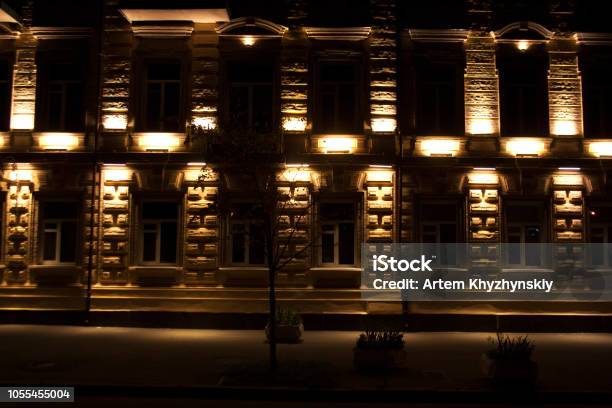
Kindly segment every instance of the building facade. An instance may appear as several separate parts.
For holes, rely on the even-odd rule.
[[[16,0],[3,5],[0,15],[0,226],[0,308],[81,308],[86,288],[92,286],[92,308],[103,310],[265,311],[267,276],[257,224],[248,214],[248,189],[237,175],[221,174],[216,163],[208,162],[202,142],[193,136],[193,128],[224,129],[234,124],[277,135],[284,159],[277,166],[279,187],[308,210],[307,217],[289,233],[298,237],[293,249],[300,254],[278,274],[279,297],[306,312],[368,312],[380,307],[360,300],[360,243],[424,242],[513,243],[608,243],[612,238],[612,92],[612,35],[582,20],[596,10],[588,1],[432,1],[425,5],[393,0],[335,1],[303,0],[271,1],[259,6],[244,2],[101,0],[84,2]],[[523,252],[513,262],[517,270],[538,266]],[[217,204],[221,196],[232,197],[232,210],[224,214]],[[288,189],[282,182],[297,177],[299,184]],[[601,264],[612,263],[612,254],[602,254]],[[387,305],[388,310],[400,310],[401,305]]]

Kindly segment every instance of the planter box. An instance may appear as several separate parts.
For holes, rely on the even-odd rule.
[[[483,354],[481,360],[481,365],[483,373],[490,379],[497,383],[518,384],[516,383],[531,384],[536,382],[538,375],[538,367],[537,363],[531,360],[497,360],[489,358],[488,354]]]
[[[359,369],[394,369],[403,366],[406,360],[406,354],[405,350],[393,350],[363,349],[353,348],[353,361],[355,366]]]
[[[80,283],[83,270],[81,267],[72,265],[67,266],[63,265],[34,265],[29,267],[30,280],[42,286],[65,286],[74,285]]]
[[[301,342],[301,337],[304,329],[302,322],[298,325],[277,325],[275,330],[276,340],[277,343],[297,343]],[[270,324],[267,324],[265,330],[267,340],[270,341]]]

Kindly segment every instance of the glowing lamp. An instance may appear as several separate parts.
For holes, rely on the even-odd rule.
[[[310,181],[310,171],[306,169],[291,167],[293,168],[288,168],[283,171],[282,176],[283,180],[291,182],[306,182]]]
[[[142,134],[139,138],[139,145],[144,149],[148,151],[170,151],[176,149],[180,143],[179,138],[176,134],[170,133],[160,133],[157,132],[153,133],[148,133]]]
[[[0,135],[0,147],[1,149],[4,145],[5,144],[4,139],[5,139],[4,136]]]
[[[389,170],[376,170],[372,171],[368,171],[367,174],[367,181],[376,182],[391,182],[392,180],[393,175],[393,171]]]
[[[523,52],[528,50],[530,46],[530,45],[529,41],[525,40],[519,40],[516,45],[518,50]]]
[[[357,140],[349,137],[327,137],[319,140],[319,147],[326,153],[350,153],[357,148]]]
[[[202,116],[198,117],[194,117],[192,121],[192,124],[199,127],[206,129],[215,129],[216,127],[216,117],[212,116]]]
[[[285,131],[296,132],[301,132],[305,131],[307,122],[305,117],[284,117],[282,123],[283,128]]]
[[[612,157],[612,142],[591,142],[589,148],[589,152],[593,155],[597,157]]]
[[[250,47],[254,45],[256,41],[254,37],[250,35],[246,35],[241,38],[241,40],[242,44],[248,47]]]
[[[476,170],[468,175],[468,181],[470,184],[487,185],[497,185],[499,182],[499,178],[497,174],[493,171],[484,170]]]
[[[579,134],[578,129],[577,123],[572,120],[554,120],[552,123],[552,134],[562,136],[569,135],[575,135]]]
[[[39,145],[42,149],[49,150],[71,150],[77,148],[80,141],[76,135],[69,133],[48,133],[40,136],[38,140],[39,140]]]
[[[541,154],[545,149],[544,143],[542,141],[526,139],[524,140],[519,139],[515,139],[507,142],[506,148],[507,152],[515,156],[537,156]]]
[[[30,113],[23,113],[19,114],[15,113],[11,117],[11,129],[18,130],[32,130],[34,127],[34,114]]]
[[[494,121],[491,119],[469,119],[467,129],[468,127],[468,133],[474,135],[485,135],[494,134],[495,130]]]
[[[553,185],[570,186],[579,186],[583,184],[582,176],[579,174],[559,174],[553,176]]]
[[[392,118],[373,118],[371,121],[371,127],[373,132],[378,133],[390,133],[396,131],[396,120]]]
[[[123,165],[117,164],[104,164],[104,181],[127,181],[131,180],[131,174],[130,170]]]
[[[108,115],[104,115],[103,120],[103,125],[104,129],[109,130],[125,130],[127,127],[127,114],[110,114]]]
[[[425,155],[429,156],[433,156],[450,157],[456,155],[460,148],[460,142],[456,140],[446,139],[431,139],[427,140],[421,140],[421,150]]]
[[[33,175],[31,170],[27,170],[19,169],[17,170],[12,170],[9,175],[10,180],[13,181],[31,181]]]

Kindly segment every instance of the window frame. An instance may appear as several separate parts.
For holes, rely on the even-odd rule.
[[[587,218],[586,241],[589,245],[588,257],[589,265],[594,268],[609,268],[612,264],[612,219],[607,223],[594,221],[593,218],[592,212],[594,208],[599,208],[604,207],[609,208],[612,212],[612,203],[604,201],[595,200],[595,201],[587,203]],[[603,246],[602,259],[603,257],[603,263],[596,265],[593,264],[592,252],[594,244],[602,244]],[[603,230],[602,242],[592,242],[593,231],[593,227],[602,228]]]
[[[318,247],[317,252],[317,264],[322,267],[356,267],[360,261],[359,239],[361,231],[360,226],[360,221],[364,218],[359,216],[363,208],[361,201],[355,198],[347,197],[330,197],[325,196],[316,198],[316,210],[317,230],[318,232],[316,242]],[[346,224],[353,223],[353,263],[349,264],[340,263],[340,224]],[[323,220],[321,204],[353,204],[355,214],[352,219],[332,220]],[[334,262],[323,262],[323,225],[332,225],[334,229],[333,231],[334,239]]]
[[[186,74],[185,69],[185,62],[183,58],[154,58],[142,60],[143,66],[141,96],[142,106],[140,118],[140,125],[136,127],[141,131],[146,132],[172,133],[184,131],[185,126],[184,121],[185,115],[185,91],[185,78]],[[164,95],[166,84],[178,84],[179,95],[178,96],[178,108],[177,123],[178,125],[176,129],[165,129],[163,120],[164,116],[162,111],[165,106]],[[149,91],[149,85],[153,83],[160,84],[160,128],[149,128],[148,123]],[[179,67],[179,78],[174,80],[163,79],[149,80],[148,76],[149,66],[156,64],[177,64]]]
[[[182,218],[183,210],[181,202],[173,197],[143,197],[138,200],[138,219],[139,223],[138,234],[138,239],[137,264],[144,266],[180,266],[180,254],[182,231]],[[175,262],[161,262],[162,226],[163,223],[174,222],[176,223],[176,235]],[[144,206],[148,203],[167,203],[176,204],[176,219],[164,218],[158,218],[152,219],[144,218]],[[146,232],[145,226],[148,224],[153,224],[156,226],[155,231],[156,236],[155,257],[155,261],[144,261],[145,245],[145,241],[144,237]]]
[[[549,241],[550,237],[549,229],[551,224],[549,218],[550,208],[550,200],[533,198],[531,199],[522,197],[520,198],[507,198],[502,207],[503,237],[506,244],[520,244],[520,263],[510,263],[510,247],[508,246],[503,260],[505,265],[510,268],[517,269],[541,269],[548,263],[546,258],[548,257],[546,250],[546,245]],[[537,265],[527,265],[525,246],[526,242],[526,228],[534,225],[536,223],[529,221],[510,221],[508,218],[508,207],[516,207],[525,206],[523,207],[533,206],[538,207],[539,217],[539,226],[541,230],[540,239],[540,263]],[[520,236],[521,242],[517,243],[509,243],[509,228],[520,228]]]
[[[263,261],[260,263],[251,263],[250,260],[251,243],[250,236],[251,227],[259,225],[263,225],[263,220],[258,220],[254,218],[232,218],[231,209],[229,215],[227,213],[225,233],[227,238],[225,248],[227,254],[225,263],[229,266],[252,267],[267,267],[267,256],[265,246],[262,246],[262,255]],[[234,234],[233,229],[234,225],[244,225],[244,261],[240,262],[234,261],[233,245],[234,241]],[[244,199],[236,199],[231,201],[230,207],[242,204],[243,205],[251,204],[256,205],[258,204],[252,200]]]
[[[83,229],[84,203],[83,198],[68,194],[65,198],[57,196],[45,196],[37,198],[37,202],[39,211],[39,240],[40,244],[38,252],[38,260],[41,265],[78,265],[81,263],[83,239],[82,234]],[[74,261],[61,261],[62,224],[66,222],[74,222],[75,226],[74,249]],[[46,203],[50,202],[59,203],[75,203],[77,213],[74,219],[64,218],[47,218],[44,208]],[[46,240],[45,236],[48,229],[46,224],[53,223],[57,224],[55,231],[56,235],[55,240],[55,255],[54,259],[45,259]]]

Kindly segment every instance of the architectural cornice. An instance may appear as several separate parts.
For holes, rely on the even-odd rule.
[[[408,31],[411,39],[415,41],[434,42],[463,42],[467,39],[469,32],[468,30],[460,29],[409,29]]]
[[[281,36],[289,29],[282,25],[277,24],[271,21],[255,17],[239,17],[217,27],[215,30],[219,35],[241,35],[245,33],[238,34],[233,32],[243,28],[259,28],[270,33],[266,35]]]
[[[338,40],[355,41],[364,40],[368,38],[371,31],[371,27],[336,27],[332,28],[324,27],[305,27],[305,30],[309,38],[319,40]]]
[[[186,37],[190,37],[194,29],[193,23],[189,21],[185,21],[183,22],[176,22],[165,24],[132,24],[132,31],[136,37],[147,38],[167,38]]]
[[[86,38],[90,37],[92,33],[92,29],[87,27],[31,27],[31,33],[38,39],[69,39]]]
[[[606,33],[584,32],[580,32],[575,34],[578,42],[582,44],[591,45],[612,45],[612,33]]]
[[[536,33],[541,36],[545,39],[550,39],[554,36],[554,32],[549,30],[540,24],[530,21],[517,21],[519,22],[514,22],[507,25],[498,30],[493,32],[496,39],[500,39],[507,34],[516,31],[531,31]]]

